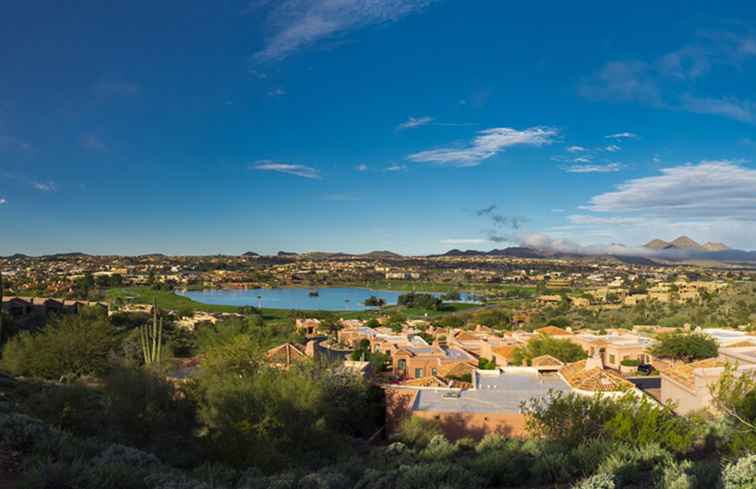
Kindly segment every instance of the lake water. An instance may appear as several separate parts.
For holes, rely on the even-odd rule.
[[[372,309],[364,305],[364,301],[372,295],[384,299],[387,305],[396,305],[398,297],[405,292],[374,290],[363,288],[329,288],[318,288],[319,296],[309,296],[310,288],[271,288],[239,290],[235,289],[195,291],[181,291],[177,293],[201,303],[215,305],[249,306],[281,309],[304,310],[355,311],[360,311]]]

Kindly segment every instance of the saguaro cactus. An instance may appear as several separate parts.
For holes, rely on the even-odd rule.
[[[141,327],[140,335],[140,339],[145,365],[151,365],[159,363],[161,359],[162,345],[163,318],[158,316],[158,310],[156,300],[153,304],[153,315],[151,324],[146,324]]]

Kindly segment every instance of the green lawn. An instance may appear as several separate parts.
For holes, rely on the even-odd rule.
[[[159,308],[182,311],[230,312],[228,313],[239,312],[240,308],[236,306],[214,305],[208,305],[197,302],[189,298],[178,295],[171,291],[157,290],[147,287],[129,287],[127,288],[112,288],[107,290],[107,297],[110,301],[120,298],[124,303],[145,304],[151,304],[156,300]]]

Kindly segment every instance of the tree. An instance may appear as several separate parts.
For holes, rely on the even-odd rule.
[[[585,351],[578,345],[568,340],[563,340],[545,335],[539,335],[530,339],[525,347],[516,348],[513,354],[513,364],[525,365],[530,364],[533,358],[544,355],[550,355],[566,363],[574,362],[588,357]]]
[[[57,380],[65,376],[101,375],[107,371],[110,365],[109,355],[118,343],[116,332],[103,315],[88,311],[83,311],[78,315],[68,315],[54,320],[39,333],[24,332],[11,339],[5,347],[2,365],[14,374]]]
[[[718,356],[718,343],[710,336],[703,333],[696,333],[674,332],[657,336],[657,342],[650,351],[651,354],[658,357],[667,358],[689,362],[707,358],[712,358]]]

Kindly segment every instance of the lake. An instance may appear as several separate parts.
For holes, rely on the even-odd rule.
[[[204,304],[217,305],[249,306],[280,309],[303,310],[354,311],[361,311],[373,309],[364,305],[364,300],[371,296],[375,296],[384,299],[387,305],[396,305],[398,297],[406,292],[375,290],[364,288],[349,288],[329,287],[317,289],[320,295],[316,296],[309,296],[310,288],[274,288],[252,289],[234,289],[191,291],[177,291],[178,294]],[[462,299],[467,297],[462,293]]]

